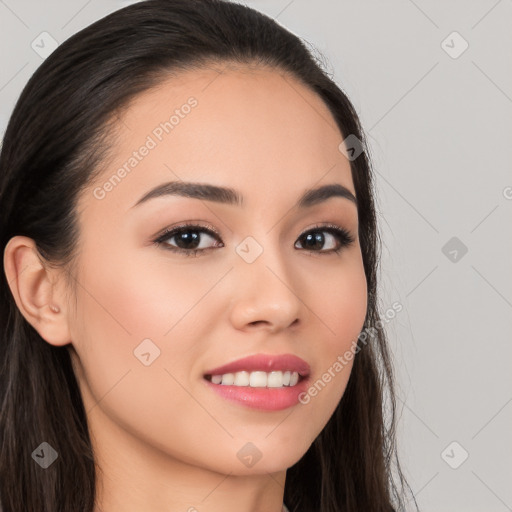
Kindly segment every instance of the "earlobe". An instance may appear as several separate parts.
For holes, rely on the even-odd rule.
[[[51,344],[57,346],[62,346],[71,342],[66,315],[57,304],[65,304],[63,296],[59,295],[58,289],[55,284],[56,271],[45,266],[32,239],[24,236],[14,236],[7,244],[4,251],[4,269],[11,292],[18,308],[26,320],[37,330],[41,337]]]

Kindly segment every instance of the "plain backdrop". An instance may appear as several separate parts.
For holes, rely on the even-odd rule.
[[[380,281],[382,313],[397,301],[404,307],[386,325],[396,367],[399,414],[399,442],[402,465],[423,512],[504,512],[512,509],[512,124],[512,0],[372,0],[315,0],[253,0],[246,4],[262,11],[315,47],[325,60],[327,69],[354,103],[367,135],[376,176],[378,213],[383,240]],[[132,2],[117,0],[0,0],[0,137],[4,131],[15,102],[24,85],[45,57],[33,49],[45,31],[58,43],[103,16]]]

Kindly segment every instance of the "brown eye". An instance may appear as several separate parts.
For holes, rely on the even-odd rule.
[[[299,240],[303,248],[312,252],[338,253],[342,249],[355,241],[348,231],[342,228],[335,226],[318,226],[302,234],[299,238]],[[335,246],[327,250],[321,250],[326,244]]]
[[[163,244],[167,250],[188,255],[193,256],[206,251],[215,247],[209,244],[208,238],[215,240],[220,241],[218,235],[211,230],[197,225],[183,225],[173,229],[168,230],[154,241],[158,245]],[[176,240],[172,243],[167,242],[174,239]]]

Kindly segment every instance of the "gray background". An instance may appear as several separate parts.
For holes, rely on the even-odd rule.
[[[381,274],[381,308],[383,313],[396,300],[404,307],[386,326],[394,356],[398,385],[400,459],[422,511],[500,512],[512,509],[512,347],[512,171],[512,0],[434,1],[419,0],[357,1],[256,0],[246,3],[266,13],[317,48],[326,57],[328,69],[355,105],[368,135],[376,176],[378,209],[384,243]],[[59,42],[108,13],[133,2],[89,0],[56,1],[0,0],[0,135],[3,131],[21,89],[43,59],[30,46],[44,30]]]

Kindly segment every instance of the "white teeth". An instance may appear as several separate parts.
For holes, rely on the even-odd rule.
[[[268,374],[267,381],[267,386],[270,387],[282,387],[283,385],[283,375],[281,371],[273,371]]]
[[[266,387],[267,385],[267,375],[265,372],[261,371],[253,371],[255,372],[251,372],[249,380],[249,386],[252,387]]]
[[[211,375],[211,381],[213,384],[232,385],[243,387],[261,387],[278,388],[286,386],[295,386],[299,380],[299,376],[298,372],[284,371],[273,371],[268,373],[263,371],[254,371],[252,372],[244,371],[233,373],[228,373],[221,375]]]
[[[234,385],[239,386],[249,386],[250,380],[249,378],[250,376],[249,372],[245,371],[240,371],[242,372],[237,372],[235,375]]]
[[[222,380],[221,384],[224,385],[233,385],[234,381],[234,374],[232,373],[222,374]]]

